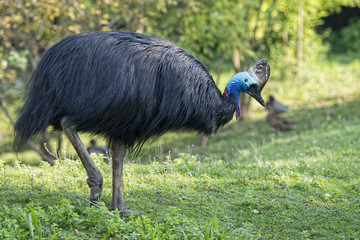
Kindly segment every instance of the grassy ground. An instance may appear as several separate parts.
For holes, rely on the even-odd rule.
[[[86,174],[80,162],[64,158],[54,168],[43,164],[36,166],[23,165],[18,162],[11,164],[3,164],[16,159],[8,149],[12,142],[6,134],[8,129],[3,130],[4,139],[1,148],[7,150],[0,157],[4,161],[0,166],[0,197],[2,204],[0,215],[0,238],[7,239],[35,238],[40,239],[100,239],[294,239],[360,239],[360,136],[360,88],[358,82],[360,75],[360,61],[343,65],[333,61],[311,67],[297,78],[270,82],[264,90],[265,95],[273,94],[294,110],[286,116],[297,123],[297,129],[289,132],[275,132],[264,123],[265,112],[258,106],[254,104],[251,115],[244,120],[233,121],[209,139],[208,146],[196,147],[198,136],[192,133],[175,133],[167,134],[143,149],[139,156],[128,156],[125,168],[125,195],[129,209],[147,211],[147,215],[123,219],[125,223],[120,221],[118,211],[113,217],[106,212],[111,203],[111,166],[98,158],[95,159],[104,176],[104,189],[100,208],[90,207],[87,201],[89,191],[85,181]],[[36,155],[19,154],[19,161],[35,164]],[[67,143],[66,151],[70,157],[73,152]]]

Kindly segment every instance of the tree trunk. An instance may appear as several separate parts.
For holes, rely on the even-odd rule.
[[[303,0],[300,0],[299,2],[298,19],[297,44],[297,72],[298,74],[301,68],[303,51],[302,47],[303,45],[303,29],[304,19],[303,4],[304,4]]]
[[[235,72],[239,72],[241,71],[240,68],[240,55],[238,49],[239,48],[234,47],[233,52],[233,65]]]
[[[40,155],[43,161],[47,162],[52,166],[54,165],[56,158],[56,157],[48,153],[47,151],[45,152],[38,148],[36,146],[32,141],[28,141],[27,143],[29,147]]]
[[[251,98],[250,95],[244,93],[240,93],[240,105],[241,113],[240,118],[244,118],[248,115],[251,102]]]
[[[56,152],[57,154],[57,156],[60,160],[62,156],[61,152],[63,139],[63,133],[61,130],[57,135],[57,143],[58,143]]]
[[[225,53],[226,52],[222,51],[219,63],[217,70],[216,86],[217,85],[219,84],[222,71],[224,62],[224,57]]]
[[[255,25],[253,32],[253,36],[250,42],[251,44],[251,48],[254,49],[258,49],[255,52],[255,54],[256,60],[260,54],[261,55],[260,47],[255,45],[257,45],[256,37],[258,26],[261,10],[262,6],[264,2],[264,0],[261,0],[259,4],[259,5],[256,18]]]
[[[240,95],[240,105],[241,113],[240,118],[244,118],[248,113],[250,105],[251,98],[249,95],[242,93]],[[233,65],[235,72],[239,72],[241,71],[240,62],[240,56],[239,52],[237,48],[234,48],[233,51]]]
[[[53,153],[52,148],[50,144],[50,136],[48,131],[46,130],[40,133],[41,141],[42,145],[41,143],[40,149],[44,152],[48,152]]]

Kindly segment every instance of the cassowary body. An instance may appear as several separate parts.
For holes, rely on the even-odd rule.
[[[91,189],[90,200],[98,200],[102,190],[102,176],[90,157],[76,132],[89,132],[110,138],[110,151],[113,163],[113,208],[116,207],[126,213],[123,195],[122,171],[123,159],[127,150],[139,149],[146,140],[172,130],[187,129],[207,134],[215,133],[217,129],[231,120],[235,111],[238,112],[239,92],[247,92],[264,105],[260,92],[268,79],[270,70],[266,59],[260,60],[249,72],[235,76],[228,84],[223,96],[216,86],[205,66],[196,58],[176,45],[160,39],[136,33],[120,32],[90,32],[72,36],[57,43],[45,53],[31,78],[28,97],[15,127],[15,146],[20,147],[35,134],[51,125],[58,130],[63,130],[74,146],[87,171],[89,177],[87,181]]]

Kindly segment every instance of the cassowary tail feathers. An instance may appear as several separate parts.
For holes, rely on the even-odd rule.
[[[45,96],[39,97],[39,95],[36,97],[32,96],[31,92],[27,101],[22,109],[20,118],[17,121],[14,128],[14,147],[15,151],[19,151],[22,149],[23,145],[27,143],[29,139],[38,133],[46,129],[50,123],[51,111],[52,113],[51,103],[45,104],[38,102],[41,98],[45,99]]]

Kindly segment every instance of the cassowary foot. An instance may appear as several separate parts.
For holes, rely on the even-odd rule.
[[[102,187],[91,187],[90,190],[90,201],[92,202],[96,202],[100,201],[100,197],[102,193]]]
[[[93,178],[89,178],[88,177],[87,182],[90,188],[90,201],[93,202],[98,202],[102,193],[103,185],[103,180],[101,175],[100,174],[100,178],[95,179]]]

